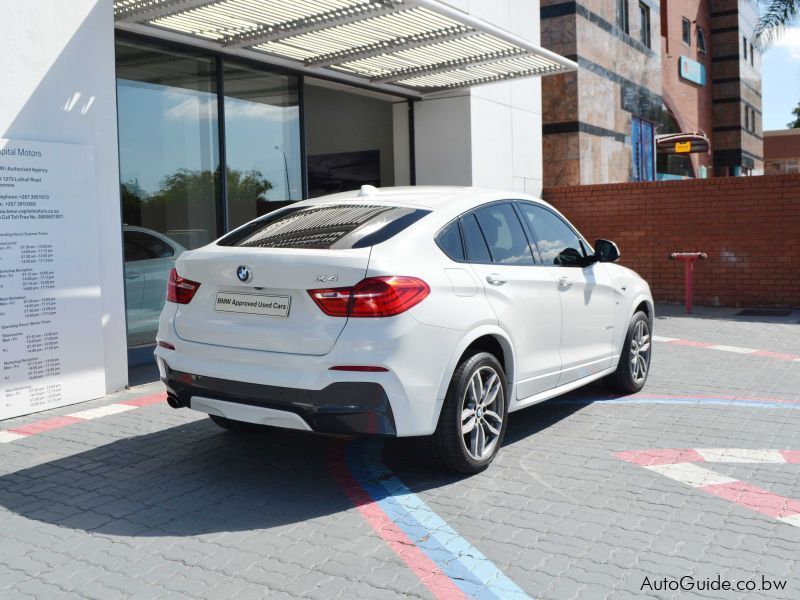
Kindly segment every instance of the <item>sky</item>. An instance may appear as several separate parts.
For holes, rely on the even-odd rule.
[[[793,119],[791,112],[800,102],[800,26],[794,26],[787,29],[775,43],[763,53],[762,70],[763,130],[785,129],[787,124]]]

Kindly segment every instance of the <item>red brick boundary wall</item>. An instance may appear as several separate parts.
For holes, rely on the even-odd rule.
[[[591,242],[597,238],[611,239],[619,245],[622,256],[620,263],[637,271],[649,281],[656,301],[683,302],[683,265],[667,259],[669,252],[707,251],[708,260],[695,263],[695,303],[699,305],[738,307],[745,306],[781,306],[800,307],[800,175],[770,176],[708,179],[545,188],[543,198],[561,210]]]

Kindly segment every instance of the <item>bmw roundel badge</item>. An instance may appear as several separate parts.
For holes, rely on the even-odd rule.
[[[249,281],[251,279],[252,273],[249,267],[245,265],[240,265],[237,270],[237,276],[240,281],[245,282]]]

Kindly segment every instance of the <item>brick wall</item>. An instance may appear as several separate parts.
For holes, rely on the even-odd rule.
[[[708,260],[697,262],[695,269],[695,303],[699,305],[744,306],[785,306],[800,307],[800,174],[757,177],[731,178],[544,188],[543,198],[561,210],[590,241],[599,238],[612,239],[619,245],[622,256],[620,263],[637,271],[650,283],[656,302],[683,302],[683,265],[667,259],[668,253],[678,251],[703,251],[708,253]]]

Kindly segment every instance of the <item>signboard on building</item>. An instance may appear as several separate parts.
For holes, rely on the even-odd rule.
[[[57,407],[101,396],[106,392],[102,343],[102,317],[94,190],[92,149],[88,146],[0,139],[0,419]]]
[[[684,56],[681,56],[679,62],[679,73],[681,78],[701,86],[704,86],[706,82],[706,66],[699,62]]]

